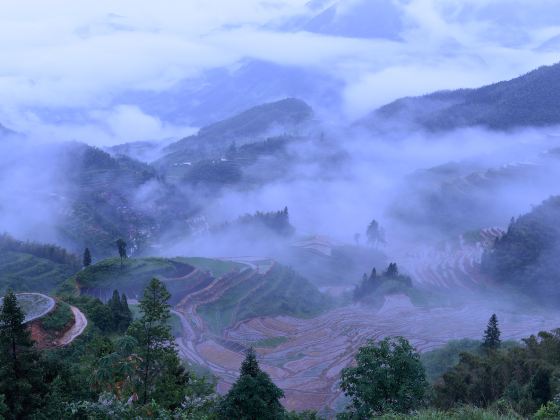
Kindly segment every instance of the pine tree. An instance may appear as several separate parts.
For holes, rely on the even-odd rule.
[[[120,259],[121,265],[121,269],[123,265],[123,260],[128,258],[127,251],[127,245],[125,241],[121,238],[119,238],[116,242]]]
[[[483,348],[492,350],[500,347],[501,343],[500,337],[501,333],[498,326],[498,322],[496,314],[492,314],[490,318],[486,329],[484,334],[483,341],[483,345],[482,343]]]
[[[250,348],[247,353],[244,361],[241,366],[240,372],[240,376],[223,400],[220,407],[220,418],[252,419],[275,420],[284,417],[285,411],[279,400],[284,396],[283,391],[274,384],[268,375],[260,369],[254,350]]]
[[[121,317],[120,321],[119,330],[124,331],[129,327],[132,321],[132,313],[128,305],[127,298],[125,294],[123,293],[121,297]]]
[[[87,267],[91,265],[92,261],[91,254],[89,248],[86,247],[84,251],[83,258],[83,267]]]
[[[25,316],[17,301],[16,295],[12,291],[8,291],[4,298],[0,316],[0,395],[3,394],[10,413],[9,418],[24,418],[40,402],[39,397],[42,387],[42,371],[39,361],[39,356],[34,348],[30,333],[23,321]]]
[[[171,296],[162,282],[154,278],[147,287],[139,304],[142,317],[131,324],[128,333],[137,340],[138,344],[137,352],[141,360],[139,371],[140,375],[139,379],[141,392],[140,400],[142,404],[146,404],[150,399],[150,395],[154,390],[154,385],[158,377],[165,374],[165,359],[177,357],[174,346],[174,339],[169,325],[170,311],[168,301]]]

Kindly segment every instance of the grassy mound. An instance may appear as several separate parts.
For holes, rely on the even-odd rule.
[[[114,258],[106,259],[88,267],[76,274],[73,278],[80,288],[100,288],[107,289],[118,288],[119,290],[126,289],[135,288],[143,289],[154,276],[161,279],[168,278],[176,278],[185,276],[192,272],[194,268],[189,264],[176,260],[161,258],[150,257],[146,258],[131,258],[123,261],[122,268],[120,259]]]
[[[213,332],[220,333],[223,329],[240,321],[256,317],[283,315],[304,318],[316,316],[330,307],[331,301],[327,296],[320,293],[317,288],[291,269],[280,265],[275,265],[267,274],[254,276],[248,280],[240,283],[229,289],[217,300],[199,307],[198,312],[205,320]]]

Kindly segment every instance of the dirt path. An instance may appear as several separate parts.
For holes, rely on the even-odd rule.
[[[61,338],[57,340],[56,345],[59,346],[64,346],[69,344],[76,338],[82,334],[88,324],[87,318],[85,316],[77,307],[71,306],[72,311],[74,316],[74,324]]]

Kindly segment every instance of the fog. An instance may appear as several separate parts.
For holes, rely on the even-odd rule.
[[[56,140],[75,140],[100,145],[184,136],[211,111],[220,116],[295,93],[290,90],[292,72],[315,75],[309,80],[313,87],[304,99],[318,108],[331,91],[323,82],[328,78],[337,88],[331,109],[352,121],[381,105],[403,96],[423,94],[440,89],[473,87],[517,76],[541,65],[557,61],[560,28],[555,20],[557,5],[553,0],[516,0],[514,6],[504,0],[374,0],[276,1],[246,0],[234,3],[224,0],[178,2],[166,0],[165,7],[148,1],[98,2],[78,6],[67,0],[46,3],[38,0],[26,0],[5,5],[0,22],[0,35],[3,57],[0,67],[0,124],[19,132]],[[270,66],[245,79],[243,71],[256,62],[263,62]],[[211,104],[228,104],[236,97],[236,102],[222,112]],[[217,81],[211,75],[218,70],[223,72]],[[170,108],[181,110],[170,116]]]

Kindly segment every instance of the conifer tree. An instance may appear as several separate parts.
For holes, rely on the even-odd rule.
[[[165,374],[165,359],[177,358],[174,346],[174,339],[169,325],[170,311],[168,301],[171,296],[162,282],[154,278],[147,287],[139,304],[142,317],[134,322],[129,327],[128,334],[135,338],[138,343],[137,353],[141,360],[139,368],[140,400],[142,404],[146,404],[150,399],[150,395],[154,389],[154,385],[158,377]]]
[[[121,331],[125,331],[129,326],[132,321],[132,313],[128,305],[127,298],[125,294],[123,293],[121,297],[121,318],[119,328]]]
[[[84,251],[83,258],[83,267],[87,267],[91,265],[92,261],[91,254],[89,248],[86,247]]]
[[[220,418],[252,419],[275,420],[284,417],[285,411],[279,400],[284,396],[283,391],[274,384],[268,375],[260,369],[254,350],[251,347],[247,352],[246,357],[241,366],[240,372],[240,376],[225,397],[220,407]]]
[[[3,394],[10,414],[7,418],[24,418],[40,402],[39,395],[42,388],[41,367],[39,363],[39,356],[34,348],[30,333],[23,321],[25,316],[17,301],[16,295],[10,290],[4,298],[0,315],[0,394]]]
[[[483,345],[482,343],[483,348],[492,350],[500,347],[501,343],[500,337],[501,333],[498,326],[498,322],[496,314],[492,314],[490,318],[486,329],[484,334],[483,341]]]

